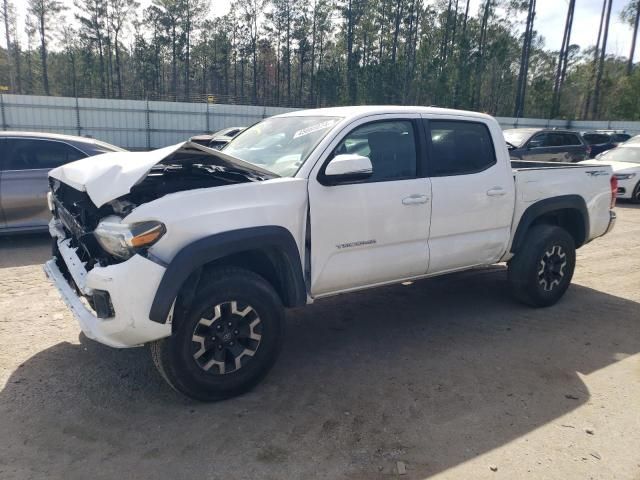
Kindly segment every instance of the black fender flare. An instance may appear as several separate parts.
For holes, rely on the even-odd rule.
[[[584,230],[581,234],[582,242],[576,242],[576,248],[580,247],[587,241],[590,230],[589,213],[584,199],[578,195],[563,195],[538,201],[529,206],[524,212],[517,227],[510,250],[513,254],[518,250],[525,238],[526,233],[535,220],[545,214],[560,210],[576,210],[581,214]]]
[[[307,298],[306,288],[299,251],[296,242],[288,229],[280,226],[260,226],[228,231],[208,236],[195,241],[182,248],[168,265],[159,285],[150,309],[149,318],[154,322],[165,323],[175,300],[185,282],[196,269],[208,263],[242,251],[271,249],[278,252],[283,264],[285,282],[282,302],[289,307],[305,305]]]

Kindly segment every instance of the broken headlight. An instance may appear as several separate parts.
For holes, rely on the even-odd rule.
[[[109,217],[99,223],[93,234],[103,249],[110,254],[118,258],[125,260],[129,258],[141,249],[149,247],[155,243],[163,236],[166,231],[164,224],[156,221],[150,221],[127,224],[119,223],[117,217]]]

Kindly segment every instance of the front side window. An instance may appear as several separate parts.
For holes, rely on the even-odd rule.
[[[378,121],[359,126],[349,133],[340,143],[334,151],[334,155],[347,154],[355,154],[368,157],[372,164],[372,175],[368,181],[373,182],[415,178],[417,165],[416,144],[413,123],[409,120],[390,120],[388,121]]]
[[[14,139],[6,139],[5,160],[5,170],[21,170],[44,169],[51,169],[82,158],[87,156],[75,148],[65,143],[56,141],[28,139]]]
[[[547,147],[551,145],[548,133],[541,133],[536,135],[528,142],[528,147],[531,148]]]
[[[430,121],[431,151],[429,158],[432,176],[446,176],[467,174],[485,170],[496,163],[495,151],[489,130],[484,124],[476,122],[456,121]]]
[[[281,176],[294,176],[318,144],[325,136],[342,118],[337,117],[317,116],[292,116],[290,117],[272,117],[252,126],[235,137],[222,151],[227,154],[248,162],[273,172]]]

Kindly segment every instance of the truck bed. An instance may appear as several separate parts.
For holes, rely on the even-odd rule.
[[[569,196],[581,196],[589,212],[590,221],[588,239],[592,239],[601,235],[605,232],[609,222],[609,206],[611,199],[611,192],[610,181],[612,174],[612,168],[607,165],[596,165],[554,162],[543,162],[511,161],[516,191],[516,200],[513,225],[517,225],[526,208],[533,203],[548,199],[551,200]]]
[[[593,165],[583,165],[575,163],[559,162],[541,162],[531,161],[515,160],[511,160],[511,165],[513,170],[547,169],[570,168],[576,168],[593,167]]]

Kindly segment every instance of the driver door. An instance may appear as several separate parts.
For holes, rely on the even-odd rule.
[[[312,296],[316,297],[372,285],[423,275],[427,272],[429,256],[428,239],[431,209],[431,185],[429,179],[422,176],[421,156],[418,116],[406,115],[401,116],[385,115],[376,117],[375,121],[364,119],[357,122],[331,145],[329,155],[314,168],[309,179],[310,223],[312,240],[310,266]],[[322,176],[327,163],[336,155],[346,153],[367,156],[372,162],[373,174],[369,179],[357,183],[334,185],[323,185]]]

